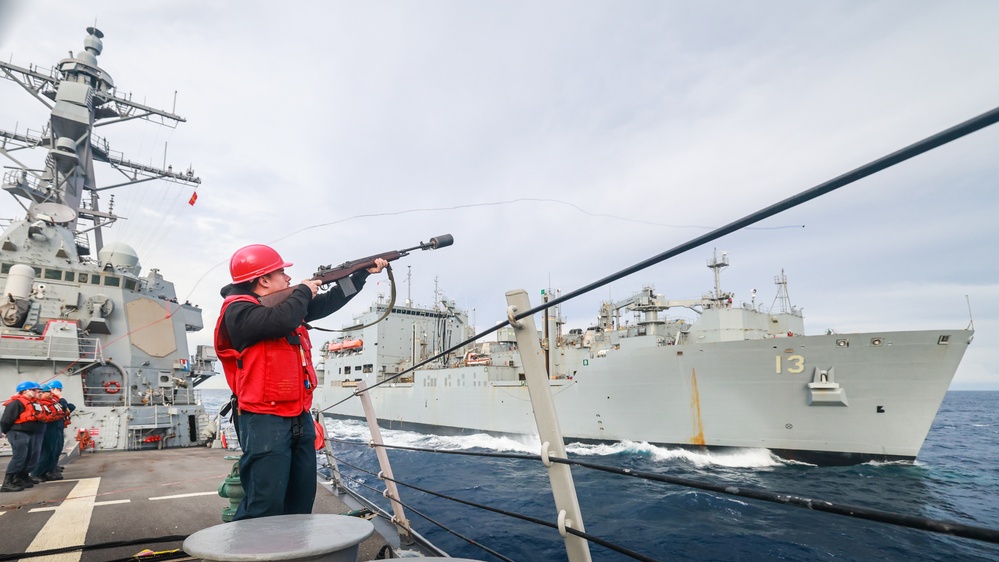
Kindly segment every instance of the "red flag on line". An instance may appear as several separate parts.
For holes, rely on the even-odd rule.
[[[197,192],[195,191],[189,200],[189,205],[193,206],[196,203],[198,196]]]

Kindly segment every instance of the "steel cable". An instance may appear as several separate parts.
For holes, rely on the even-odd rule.
[[[871,175],[984,128],[999,122],[999,106],[952,127],[911,144],[903,148],[813,187],[688,241],[673,248],[525,311],[514,315],[515,320],[523,319],[604,286],[622,278],[662,262],[802,204]],[[484,337],[510,324],[508,318],[428,359],[414,365],[369,387],[370,390],[411,372]],[[349,396],[323,409],[324,412],[358,395],[360,391],[355,391]]]
[[[449,533],[507,562],[514,562],[513,560],[485,546],[480,543],[453,530],[416,509],[398,499],[393,499],[402,506]],[[381,495],[385,492],[375,488],[348,476],[344,476],[347,480]],[[378,475],[367,470],[341,461],[341,463],[362,472],[378,477]]]
[[[617,468],[590,462],[557,457],[548,457],[553,462],[616,474],[730,495],[749,498],[801,508],[880,522],[905,527],[999,544],[999,530],[873,509],[811,498],[728,484],[720,484],[648,472]],[[433,453],[543,461],[540,455],[502,453],[491,453],[423,448],[393,445],[340,441],[340,443]]]
[[[189,535],[170,535],[168,536],[127,540],[113,541],[91,545],[83,545],[57,548],[40,551],[8,554],[0,554],[0,562],[54,555],[79,551],[83,552],[137,545],[184,541]]]
[[[338,461],[347,466],[387,481],[395,483],[420,492],[468,506],[488,511],[554,529],[558,530],[558,524],[538,518],[480,504],[428,490],[421,487],[371,472],[367,470],[342,461]],[[585,539],[635,559],[647,562],[655,562],[659,560],[641,554],[593,535],[567,527],[566,532]],[[359,482],[357,483],[377,493],[381,491]],[[411,508],[399,500],[393,500],[410,509]],[[357,481],[348,477],[353,483]],[[450,532],[446,527],[441,527]]]

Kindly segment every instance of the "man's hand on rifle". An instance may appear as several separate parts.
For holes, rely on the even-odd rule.
[[[371,274],[376,274],[381,272],[384,268],[388,266],[388,261],[382,258],[376,258],[374,261],[375,265],[366,270]]]
[[[311,291],[313,299],[317,294],[319,289],[322,284],[321,281],[313,279],[306,279],[301,282],[301,284],[307,286]]]
[[[376,258],[374,261],[374,266],[367,268],[367,271],[371,274],[376,274],[381,272],[384,268],[388,266],[388,261],[382,258]],[[322,281],[315,279],[306,279],[300,283],[310,288],[313,297],[317,296],[319,288],[322,286]]]

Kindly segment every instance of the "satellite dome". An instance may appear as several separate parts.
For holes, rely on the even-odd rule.
[[[117,270],[128,272],[138,276],[141,270],[139,259],[134,249],[126,244],[118,242],[106,244],[97,255],[101,264],[110,264]]]

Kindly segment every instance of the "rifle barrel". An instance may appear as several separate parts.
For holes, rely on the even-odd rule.
[[[407,249],[399,250],[399,254],[405,254],[414,250],[420,249],[423,250],[438,249],[452,245],[454,240],[452,235],[448,234],[444,234],[439,236],[434,237],[427,243],[422,242],[418,245]]]

